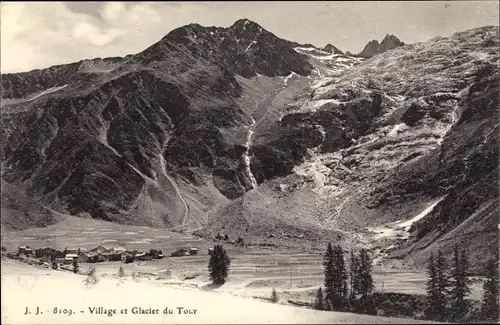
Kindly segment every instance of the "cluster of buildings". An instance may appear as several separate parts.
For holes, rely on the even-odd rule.
[[[125,263],[129,263],[135,261],[145,261],[163,258],[163,251],[156,249],[151,249],[147,252],[141,252],[136,250],[130,251],[121,247],[107,248],[100,245],[90,250],[71,248],[67,248],[62,251],[49,247],[34,249],[28,246],[22,246],[18,248],[18,256],[34,257],[44,262],[53,262],[65,264],[67,263],[71,263],[75,260],[82,263],[93,263],[115,261],[120,261]]]

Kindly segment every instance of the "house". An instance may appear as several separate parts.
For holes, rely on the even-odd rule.
[[[100,254],[104,252],[108,252],[109,250],[110,249],[103,247],[105,246],[100,245],[90,250],[90,252],[94,252],[95,253]]]
[[[126,252],[126,249],[123,247],[116,247],[112,248],[112,250],[113,252],[122,254]]]
[[[99,254],[92,252],[81,253],[77,258],[78,263],[79,262],[86,263],[95,263],[100,261]]]
[[[185,248],[180,248],[175,251],[176,252],[171,253],[171,257],[189,256],[191,255],[189,249]]]
[[[63,258],[67,261],[72,261],[78,258],[78,254],[76,253],[66,253],[65,257]]]
[[[126,252],[121,255],[121,261],[124,263],[130,263],[134,261],[134,254],[133,254],[130,252]]]
[[[144,253],[139,253],[134,256],[135,259],[141,261],[147,261],[152,260],[152,256],[150,254],[143,252]]]
[[[197,255],[199,250],[197,249],[199,248],[190,248],[189,251],[190,255]]]
[[[163,254],[162,250],[152,249],[150,249],[149,253],[152,257],[154,259],[162,259],[164,257]]]
[[[112,251],[108,252],[103,252],[99,254],[103,259],[105,261],[121,261],[121,253],[117,253]]]
[[[18,249],[18,254],[21,255],[21,254],[24,255],[28,256],[29,255],[33,255],[33,249],[27,245],[25,246],[20,246]]]

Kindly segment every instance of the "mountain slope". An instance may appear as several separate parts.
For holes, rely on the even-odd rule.
[[[317,241],[333,238],[346,244],[387,247],[397,245],[391,256],[423,261],[429,250],[440,247],[447,250],[467,236],[466,247],[476,252],[489,251],[497,238],[491,227],[497,215],[498,143],[494,135],[498,127],[498,72],[498,27],[484,27],[405,46],[391,35],[372,45],[377,54],[368,60],[281,39],[245,18],[227,28],[205,27],[193,24],[178,28],[144,51],[124,58],[97,59],[25,73],[2,75],[2,180],[25,193],[32,202],[56,211],[124,223],[193,230],[207,237],[221,231],[237,235],[278,238],[296,244],[299,238]],[[389,239],[369,231],[377,227],[385,227],[399,221],[408,237]],[[478,254],[477,267],[490,255]]]
[[[245,149],[242,142],[245,130],[251,119],[237,102],[241,94],[241,87],[234,77],[235,73],[248,77],[257,73],[270,76],[294,73],[307,75],[312,67],[303,56],[292,49],[296,44],[280,39],[249,20],[241,20],[228,28],[206,28],[193,24],[176,29],[159,42],[142,52],[122,59],[99,59],[36,71],[2,76],[3,97],[15,96],[4,102],[2,110],[2,159],[7,168],[1,177],[14,185],[26,187],[29,195],[49,206],[73,214],[87,212],[93,217],[112,221],[160,226],[172,226],[184,223],[188,207],[169,173],[195,187],[211,187],[208,194],[194,201],[208,201],[199,205],[211,205],[220,200],[220,194],[232,199],[245,193],[245,170],[241,166]],[[26,98],[28,92],[61,85],[65,86]],[[102,62],[114,64],[107,71]],[[210,186],[212,177],[222,180]]]
[[[461,243],[473,252],[495,251],[497,240],[496,228],[489,226],[498,223],[494,202],[499,197],[496,186],[498,150],[493,134],[498,126],[497,105],[497,78],[492,69],[498,62],[498,27],[484,27],[396,49],[350,67],[339,74],[331,73],[297,93],[295,101],[282,107],[280,120],[262,142],[254,145],[252,171],[261,185],[237,204],[247,223],[260,214],[254,207],[267,206],[266,215],[278,215],[288,211],[286,219],[299,223],[306,220],[317,228],[332,230],[345,234],[345,239],[370,244],[369,237],[375,238],[372,246],[389,246],[394,244],[404,249],[393,253],[395,257],[404,257],[409,254],[419,262],[426,258],[428,250],[439,246],[448,251],[455,244]],[[420,220],[410,229],[412,238],[380,241],[370,232],[371,228],[422,214],[430,204],[442,198],[431,213],[421,215]],[[207,228],[214,232],[220,224],[236,224],[226,212],[219,212],[219,218],[225,222],[212,222]],[[479,271],[490,254],[478,254],[474,268]],[[469,232],[471,217],[482,221]],[[468,239],[462,243],[461,233],[465,232]],[[317,55],[311,48],[312,63]],[[463,164],[466,157],[471,163]]]

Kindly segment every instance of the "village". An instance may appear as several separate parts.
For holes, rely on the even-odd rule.
[[[151,248],[149,251],[143,252],[135,250],[128,250],[123,247],[112,247],[108,248],[101,245],[89,250],[82,248],[66,248],[63,250],[59,250],[49,247],[39,248],[35,249],[29,246],[20,246],[16,252],[10,252],[5,255],[10,258],[23,260],[31,264],[50,266],[57,268],[67,264],[71,264],[75,262],[83,263],[118,262],[127,263],[131,263],[135,261],[149,261],[164,258],[163,251],[159,249]],[[179,248],[170,254],[171,257],[177,257],[198,255],[198,248],[194,247],[189,248]],[[211,247],[208,252],[210,255]]]
[[[81,248],[67,247],[63,250],[55,249],[51,247],[33,248],[28,245],[18,247],[16,251],[12,252],[6,252],[2,246],[2,254],[9,258],[19,260],[31,264],[55,268],[74,263],[91,263],[112,262],[133,263],[133,262],[157,260],[164,258],[163,250],[152,248],[147,251],[129,250],[122,246],[106,247],[99,245],[91,249]],[[214,242],[223,242],[234,245],[248,247],[250,243],[245,243],[242,237],[238,237],[236,241],[230,239],[229,236],[218,233],[214,238]],[[170,253],[170,257],[178,257],[198,255],[199,249],[196,247],[181,247]],[[209,256],[214,248],[208,248],[208,254]]]

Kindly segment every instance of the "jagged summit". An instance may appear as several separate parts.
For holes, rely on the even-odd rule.
[[[406,44],[400,40],[395,36],[391,34],[387,34],[384,38],[380,44],[378,49],[379,53],[382,53],[397,47],[403,46]]]
[[[381,43],[376,40],[371,40],[358,55],[365,58],[369,58],[377,54],[385,52],[401,46],[405,45],[405,43],[401,41],[395,36],[391,34],[387,34],[383,39]]]

